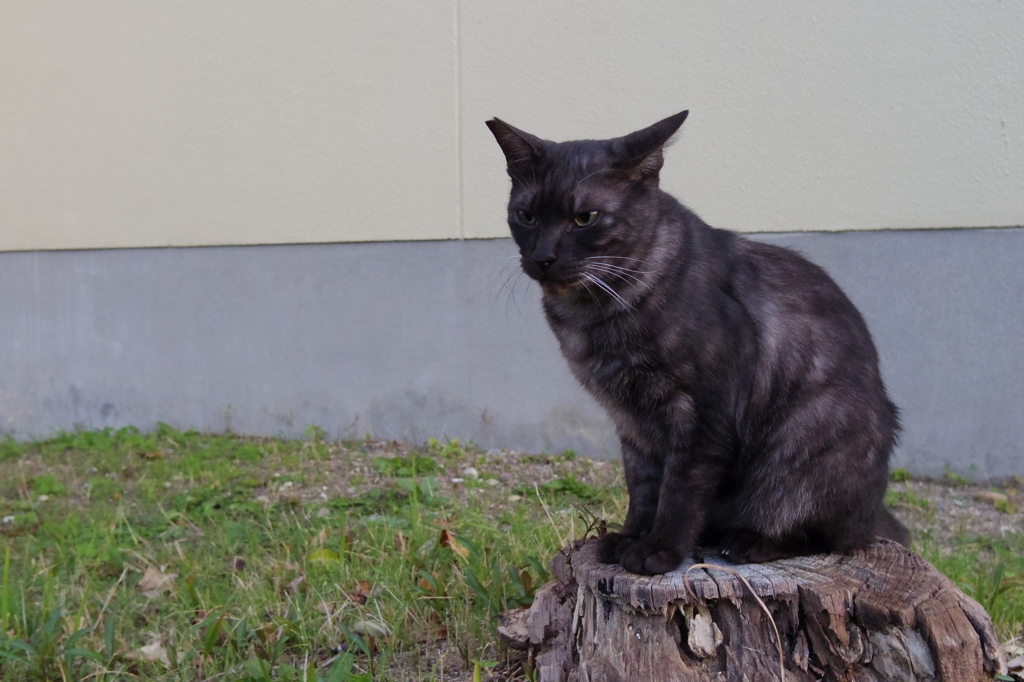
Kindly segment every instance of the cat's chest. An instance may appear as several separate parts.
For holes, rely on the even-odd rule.
[[[582,329],[566,325],[551,324],[563,354],[576,378],[602,403],[631,411],[635,409],[645,409],[670,399],[676,389],[673,374],[665,363],[655,338],[638,328],[612,325],[599,326]]]

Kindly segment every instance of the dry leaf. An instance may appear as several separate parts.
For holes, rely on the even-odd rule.
[[[171,664],[169,660],[167,651],[159,638],[151,644],[144,646],[137,650],[126,653],[125,658],[129,660],[142,661],[157,661],[169,668]]]
[[[1002,493],[991,491],[984,491],[975,495],[975,499],[989,503],[994,505],[999,502],[1006,503],[1009,499],[1007,495]]]
[[[447,626],[441,625],[428,628],[421,633],[417,638],[417,643],[424,644],[447,639],[449,635]]]
[[[519,578],[522,586],[527,594],[531,593],[533,588],[532,577],[527,570],[522,570],[519,575]]]
[[[441,545],[450,548],[461,557],[467,558],[469,554],[469,549],[465,546],[458,542],[453,533],[447,530],[442,530],[439,540]]]
[[[368,581],[362,580],[357,583],[355,588],[347,595],[350,601],[360,604],[365,604],[368,598],[376,594],[370,582]]]
[[[288,583],[285,589],[288,594],[295,595],[305,590],[305,584],[306,578],[304,573]]]
[[[353,633],[366,637],[374,637],[379,638],[388,636],[390,632],[386,625],[377,621],[369,620],[360,620],[351,624],[350,628]]]
[[[173,586],[173,581],[177,576],[177,574],[167,574],[150,566],[145,572],[138,584],[138,588],[142,591],[143,595],[150,599],[154,599],[171,590]]]

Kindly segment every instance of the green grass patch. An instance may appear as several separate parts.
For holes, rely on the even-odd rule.
[[[962,590],[980,603],[989,613],[1002,641],[1024,636],[1024,535],[1016,533],[998,539],[966,536],[957,538],[952,546],[938,546],[926,535],[918,539],[914,548],[958,585]]]
[[[568,539],[582,532],[577,501],[598,499],[595,486],[565,475],[540,488],[551,498],[545,506],[514,496],[515,481],[498,481],[500,461],[467,444],[431,442],[423,448],[371,442],[329,443],[318,429],[303,439],[256,439],[181,431],[162,425],[149,435],[132,428],[61,434],[32,444],[0,439],[0,501],[3,571],[0,577],[0,680],[292,680],[305,682],[446,679],[452,672],[508,668],[494,632],[496,613],[531,603],[536,589],[549,579],[546,562]],[[450,482],[469,465],[481,469],[481,481]]]

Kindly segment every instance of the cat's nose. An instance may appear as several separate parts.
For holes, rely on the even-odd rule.
[[[549,266],[556,260],[556,256],[552,253],[535,253],[533,257],[534,262],[543,269]]]

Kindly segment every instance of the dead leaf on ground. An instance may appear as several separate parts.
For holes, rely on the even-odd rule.
[[[159,662],[169,668],[171,665],[169,660],[167,651],[160,639],[156,639],[155,641],[137,650],[127,652],[124,656],[126,659],[136,661],[154,661]]]
[[[354,622],[349,626],[351,631],[356,634],[366,637],[377,638],[382,638],[390,635],[390,630],[384,623],[373,620],[366,619]]]
[[[1000,502],[1005,503],[1009,500],[1007,495],[1003,493],[992,491],[984,491],[976,494],[974,499],[981,501],[987,502],[993,505]]]
[[[444,625],[433,625],[427,627],[417,638],[417,643],[421,644],[425,644],[448,639],[448,628]]]
[[[349,600],[359,604],[365,604],[370,597],[375,596],[380,592],[380,588],[375,589],[369,581],[363,580],[359,580],[354,589],[347,594]]]
[[[173,588],[173,582],[177,575],[173,573],[165,573],[153,567],[148,567],[138,584],[138,588],[141,590],[143,595],[150,599],[154,599],[159,597]]]
[[[519,575],[520,582],[526,593],[529,594],[533,592],[533,586],[532,577],[528,571],[522,570]]]
[[[446,529],[441,531],[439,542],[443,547],[448,547],[463,558],[467,558],[469,554],[469,549],[458,541],[455,537],[453,533]]]
[[[305,591],[306,587],[305,583],[306,577],[304,574],[299,576],[287,584],[285,588],[286,592],[291,595],[295,595],[300,592]]]

